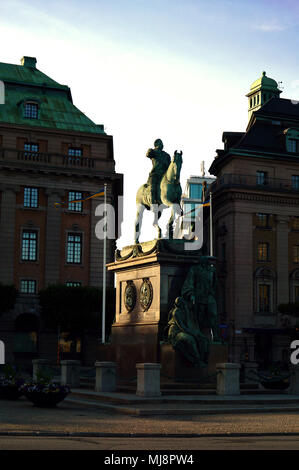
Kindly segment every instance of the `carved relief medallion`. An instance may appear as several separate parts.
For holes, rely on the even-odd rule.
[[[148,278],[144,278],[141,286],[139,295],[140,299],[140,303],[144,311],[148,310],[150,308],[153,298],[153,288],[151,283],[149,279]]]
[[[126,308],[128,312],[131,312],[134,308],[136,303],[137,293],[136,288],[133,282],[134,281],[127,281],[127,284],[124,293],[124,303]]]

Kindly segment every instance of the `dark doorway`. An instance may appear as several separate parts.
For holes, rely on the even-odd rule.
[[[268,333],[257,333],[255,336],[255,361],[259,364],[259,368],[263,370],[267,370],[273,361],[272,348],[272,335]]]

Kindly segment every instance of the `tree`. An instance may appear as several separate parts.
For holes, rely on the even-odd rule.
[[[41,316],[46,327],[53,329],[60,327],[61,331],[74,331],[83,332],[84,329],[95,329],[99,330],[101,326],[102,300],[102,289],[88,286],[70,287],[65,285],[58,284],[51,285],[39,292],[41,311]],[[106,296],[107,302],[107,313],[106,318],[107,332],[109,332],[114,318],[115,306],[115,288],[107,288]]]
[[[18,292],[14,285],[5,285],[1,283],[0,284],[0,315],[6,312],[14,307]]]

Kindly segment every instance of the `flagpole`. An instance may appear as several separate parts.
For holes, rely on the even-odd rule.
[[[105,327],[106,305],[106,252],[107,230],[107,200],[106,196],[107,190],[107,185],[105,182],[104,187],[104,204],[105,222],[104,229],[103,250],[103,282],[102,303],[102,342],[104,345],[105,341]]]
[[[213,219],[212,208],[212,193],[210,193],[210,256],[213,256],[213,224],[212,217]]]

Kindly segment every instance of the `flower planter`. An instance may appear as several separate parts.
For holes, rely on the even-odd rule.
[[[286,390],[290,385],[289,381],[287,380],[279,380],[277,381],[262,381],[261,384],[265,389],[272,390]]]
[[[61,385],[57,383],[51,382],[30,382],[24,384],[21,388],[26,398],[33,403],[34,406],[43,407],[54,407],[66,397],[70,392],[69,386],[65,385]]]
[[[28,400],[32,402],[34,406],[41,407],[54,407],[60,402],[65,399],[65,398],[69,393],[69,391],[61,392],[55,392],[47,391],[49,392],[39,391],[25,391],[25,395]]]

